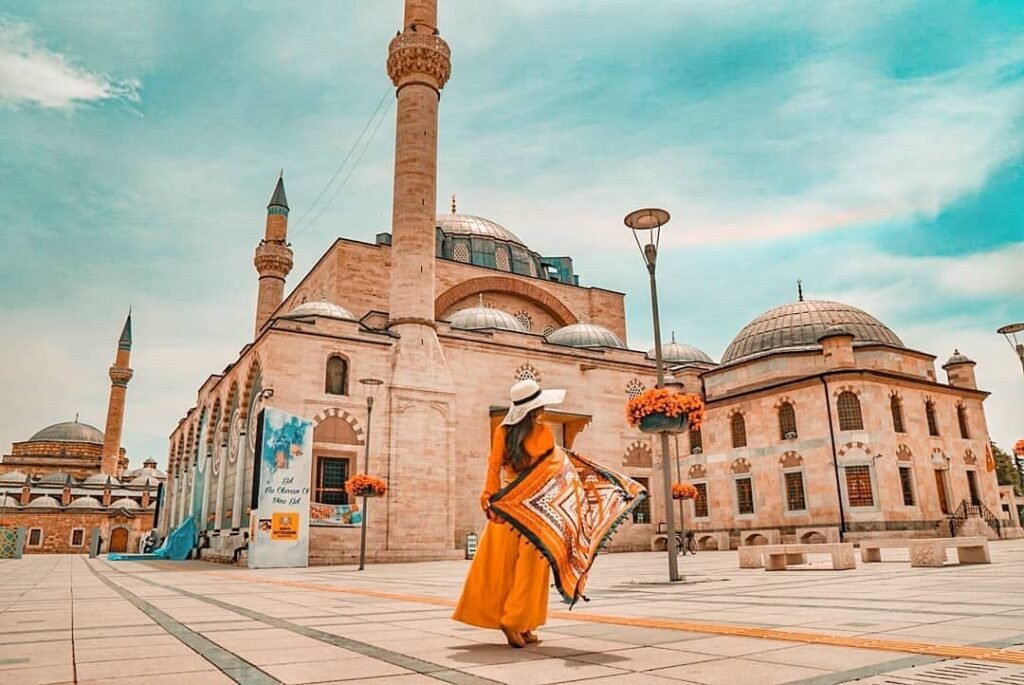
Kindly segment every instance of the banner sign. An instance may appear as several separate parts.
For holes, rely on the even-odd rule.
[[[334,505],[318,503],[312,503],[310,507],[311,521],[316,525],[359,526],[362,522],[362,513],[357,502],[349,505]]]
[[[247,563],[251,568],[302,567],[308,566],[310,491],[313,433],[313,422],[274,408],[266,408],[261,411],[257,426],[253,497],[255,503],[250,521],[250,537]]]

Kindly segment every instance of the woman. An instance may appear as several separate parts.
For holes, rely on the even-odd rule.
[[[510,483],[520,473],[552,455],[555,450],[554,434],[542,421],[544,407],[561,403],[566,395],[564,390],[542,390],[534,380],[524,380],[511,387],[511,406],[504,420],[494,433],[485,484],[479,501],[488,521],[452,619],[475,626],[502,630],[511,647],[520,648],[539,641],[533,631],[546,622],[549,584],[549,564],[534,546],[491,511],[491,498],[502,486],[502,470],[505,475],[504,484]]]

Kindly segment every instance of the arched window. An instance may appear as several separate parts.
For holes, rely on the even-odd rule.
[[[904,426],[902,402],[898,395],[891,395],[890,402],[893,424],[894,431],[898,433],[902,433],[906,432]]]
[[[460,241],[454,244],[453,251],[453,259],[458,262],[469,263],[470,261],[470,249],[468,243]]]
[[[511,269],[511,262],[508,250],[508,248],[499,245],[495,250],[495,265],[498,270],[509,272]]]
[[[961,438],[966,439],[970,439],[970,434],[967,415],[966,407],[962,405],[958,405],[957,408],[958,421]]]
[[[332,355],[327,361],[325,385],[325,391],[327,394],[340,395],[347,395],[348,373],[348,365],[345,359],[337,355]]]
[[[698,454],[702,453],[702,436],[701,427],[691,428],[689,434],[690,454]]]
[[[837,407],[839,420],[840,430],[863,430],[863,419],[859,399],[855,393],[848,391],[844,391],[838,396]]]
[[[627,383],[626,392],[627,397],[631,400],[637,398],[645,391],[645,387],[643,383],[635,378]]]
[[[746,447],[747,441],[744,416],[738,412],[732,415],[731,422],[731,428],[732,444],[733,448]]]
[[[778,416],[780,432],[780,438],[784,440],[789,439],[795,439],[797,436],[797,427],[794,406],[789,402],[783,402],[778,409]]]
[[[532,318],[530,314],[524,310],[521,310],[514,315],[515,317],[527,332],[531,331],[533,326],[533,322]]]
[[[926,400],[925,405],[927,422],[930,435],[937,437],[940,435],[935,410],[935,406],[933,400]]]

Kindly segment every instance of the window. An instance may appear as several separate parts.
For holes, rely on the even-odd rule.
[[[316,483],[314,496],[316,502],[324,504],[339,505],[348,504],[348,496],[344,488],[345,482],[348,478],[349,460],[345,458],[320,457],[317,463]]]
[[[849,391],[845,391],[839,394],[837,406],[840,428],[840,430],[863,430],[863,421],[860,403],[858,398],[855,393]]]
[[[707,495],[707,483],[695,483],[694,486],[698,492],[694,500],[694,505],[695,517],[701,518],[705,518],[709,516],[709,509]]]
[[[454,244],[453,253],[453,259],[458,262],[469,263],[470,261],[470,250],[469,245],[465,242],[459,241]]]
[[[904,433],[905,431],[903,416],[902,403],[901,399],[896,395],[891,395],[890,402],[894,431],[898,433]]]
[[[632,522],[638,524],[647,524],[651,523],[650,505],[650,493],[649,478],[636,477],[633,479],[648,491],[648,496],[643,499],[632,511]]]
[[[957,408],[958,421],[961,439],[970,439],[970,434],[966,408],[962,405],[958,405]]]
[[[84,543],[84,529],[77,528],[72,530],[71,535],[70,545],[74,547],[82,546]]]
[[[845,467],[848,500],[850,507],[870,507],[874,506],[872,487],[871,482],[870,467],[866,465]]]
[[[737,512],[742,515],[754,513],[754,504],[752,486],[752,480],[749,476],[735,479],[735,483],[737,502]]]
[[[784,473],[787,508],[788,511],[803,511],[807,509],[806,504],[803,476],[802,472],[798,471]]]
[[[557,329],[550,324],[545,326],[542,330],[542,335],[546,337],[552,333]]]
[[[42,536],[43,530],[40,528],[33,528],[29,530],[27,545],[28,546],[36,547],[42,545]]]
[[[797,438],[797,430],[795,412],[792,404],[788,402],[784,402],[778,409],[778,416],[780,432],[780,438],[784,440]]]
[[[339,356],[335,355],[328,359],[326,371],[325,393],[335,395],[347,395],[348,366],[346,360]]]
[[[495,250],[495,265],[498,270],[509,272],[511,269],[511,261],[508,248],[503,246],[498,246]]]
[[[698,454],[702,453],[702,432],[700,427],[695,428],[691,428],[689,434],[690,454]]]
[[[966,472],[967,476],[969,493],[972,505],[979,505],[981,501],[978,485],[976,470],[969,470]]]
[[[935,411],[935,406],[933,400],[927,400],[925,403],[926,414],[929,432],[930,435],[936,437],[940,436]]]
[[[627,383],[626,392],[627,397],[631,400],[638,397],[645,391],[645,387],[643,383],[637,379],[633,379]]]
[[[899,473],[903,499],[904,506],[915,506],[915,501],[912,470],[911,467],[901,466],[899,469]]]
[[[533,324],[532,317],[528,312],[524,311],[520,311],[515,314],[515,317],[518,321],[523,327],[528,332],[532,330]]]
[[[731,426],[732,444],[733,448],[745,447],[747,443],[744,418],[742,414],[738,412],[731,417]]]

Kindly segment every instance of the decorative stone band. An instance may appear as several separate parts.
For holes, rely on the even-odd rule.
[[[109,376],[114,386],[119,387],[126,387],[133,376],[133,370],[129,368],[113,366],[111,366],[109,370]]]
[[[388,74],[396,88],[400,89],[405,86],[415,83],[420,83],[441,91],[451,74],[450,49],[446,42],[437,35],[423,34],[407,31],[396,36],[390,43],[387,64]]]
[[[436,330],[437,329],[437,325],[436,321],[429,319],[417,317],[402,317],[400,318],[393,319],[388,322],[388,328],[400,325],[407,325],[411,324],[418,325],[427,326]]]
[[[283,280],[291,270],[293,266],[292,250],[283,244],[263,242],[257,247],[254,259],[254,264],[261,277],[267,276],[279,278]]]

